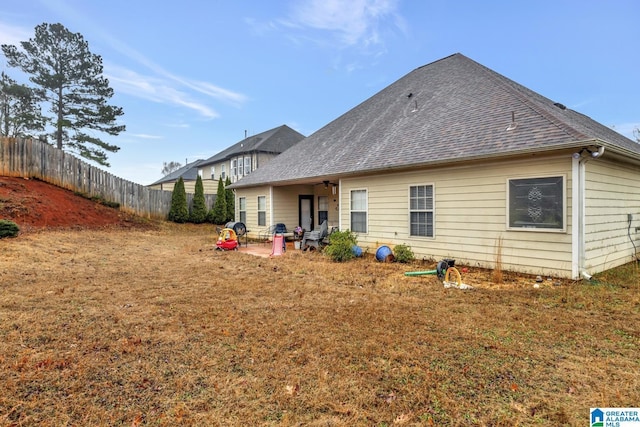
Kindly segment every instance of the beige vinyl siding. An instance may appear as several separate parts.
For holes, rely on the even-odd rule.
[[[204,179],[202,179],[204,194],[217,194],[218,182],[218,180]]]
[[[303,194],[313,194],[313,186],[297,185],[298,186],[280,187],[274,187],[273,190],[274,207],[273,214],[273,223],[283,223],[286,225],[288,232],[293,232],[294,228],[299,225],[299,200],[298,195]]]
[[[410,245],[418,260],[423,258],[437,260],[448,257],[468,265],[493,268],[495,262],[497,240],[502,238],[502,268],[517,270],[534,274],[571,275],[571,249],[570,218],[571,156],[558,157],[534,158],[508,163],[485,163],[476,165],[452,168],[436,168],[341,180],[341,229],[349,228],[349,198],[351,189],[366,189],[368,200],[368,233],[357,236],[359,243],[374,252],[378,246],[385,244],[392,247],[398,244]],[[548,176],[561,175],[565,180],[565,231],[560,232],[507,230],[507,179],[513,178]],[[409,189],[410,185],[434,185],[434,238],[409,236]]]
[[[628,166],[621,164],[612,164],[605,156],[601,159],[589,161],[586,165],[587,170],[586,175],[587,198],[585,202],[585,268],[589,271],[603,271],[632,261],[635,255],[632,242],[629,237],[627,214],[633,214],[630,233],[636,248],[640,248],[640,234],[635,231],[635,227],[640,227],[640,178],[637,172],[637,166]]]
[[[241,189],[237,189],[235,196],[235,203],[236,221],[239,221],[239,206],[238,201],[240,197],[246,197],[246,221],[245,225],[247,229],[247,233],[248,237],[253,238],[257,237],[260,232],[264,230],[270,225],[269,220],[269,214],[271,207],[271,201],[269,196],[270,192],[270,188],[265,186],[266,187],[257,187]],[[266,202],[266,216],[267,226],[258,226],[258,196],[265,196]]]

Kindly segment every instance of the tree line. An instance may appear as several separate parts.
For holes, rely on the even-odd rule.
[[[218,186],[214,205],[211,209],[207,209],[205,201],[202,178],[198,176],[196,182],[194,196],[191,206],[188,206],[184,182],[181,176],[175,184],[172,194],[171,207],[168,217],[168,220],[179,223],[184,223],[189,222],[197,224],[208,222],[215,224],[225,224],[235,219],[235,201],[233,191],[227,188],[231,183],[228,176],[224,182],[221,177],[218,181]]]

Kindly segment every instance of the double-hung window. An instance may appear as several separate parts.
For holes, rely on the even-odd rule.
[[[434,237],[434,190],[433,185],[417,185],[415,186],[410,186],[409,191],[410,204],[409,208],[410,216],[410,236]]]
[[[257,199],[258,205],[258,226],[266,226],[266,196],[258,196],[258,201]]]
[[[233,178],[237,177],[238,173],[237,166],[237,161],[238,160],[234,159],[231,161],[231,165],[230,174],[232,178]]]
[[[565,183],[564,176],[543,177],[508,179],[508,228],[514,229],[561,231],[565,229]]]
[[[328,196],[318,196],[318,224],[322,224],[325,220],[328,221],[328,215],[329,205]]]
[[[239,221],[244,224],[246,224],[246,198],[244,197],[240,197],[238,198],[239,210]]]
[[[350,195],[350,223],[351,231],[359,233],[367,233],[367,190],[351,190]]]
[[[238,177],[242,177],[244,174],[244,166],[243,159],[242,157],[237,160],[238,168]]]
[[[247,175],[251,173],[252,172],[251,167],[251,157],[247,156],[248,157],[244,157],[244,174]]]
[[[221,177],[223,181],[226,179],[226,166],[227,165],[223,164],[221,166]]]
[[[215,166],[211,166],[211,179],[214,180],[215,180]]]

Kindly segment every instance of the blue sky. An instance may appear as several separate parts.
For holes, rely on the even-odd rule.
[[[109,102],[125,109],[120,121],[128,127],[125,133],[104,139],[120,147],[120,152],[109,154],[112,174],[145,185],[160,179],[163,162],[174,161],[183,163],[209,157],[245,137],[285,124],[307,136],[416,68],[458,52],[551,99],[576,110],[632,138],[634,127],[640,127],[640,56],[637,51],[640,40],[640,2],[633,0],[448,1],[444,0],[227,0],[185,0],[181,1],[111,0],[107,2],[80,0],[3,0],[0,4],[0,44],[17,44],[34,36],[34,27],[42,23],[61,23],[71,31],[83,34],[91,52],[103,58],[104,72],[116,94]],[[26,82],[16,69],[7,68],[5,58],[0,56],[0,65],[12,78]]]

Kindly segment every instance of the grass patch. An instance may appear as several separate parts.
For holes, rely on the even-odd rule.
[[[281,257],[261,258],[238,252],[214,251],[216,235],[206,226],[170,224],[148,231],[54,231],[30,234],[4,241],[0,255],[0,414],[0,425],[198,425],[207,426],[290,425],[362,426],[423,425],[476,426],[587,425],[589,407],[637,406],[640,399],[640,362],[637,344],[640,338],[640,297],[637,271],[632,265],[596,276],[599,284],[566,282],[534,289],[532,278],[506,276],[498,288],[491,280],[491,272],[472,270],[462,278],[476,289],[470,292],[444,288],[435,276],[406,277],[403,272],[431,267],[420,264],[379,263],[367,256],[337,264],[320,253],[288,251]]]

